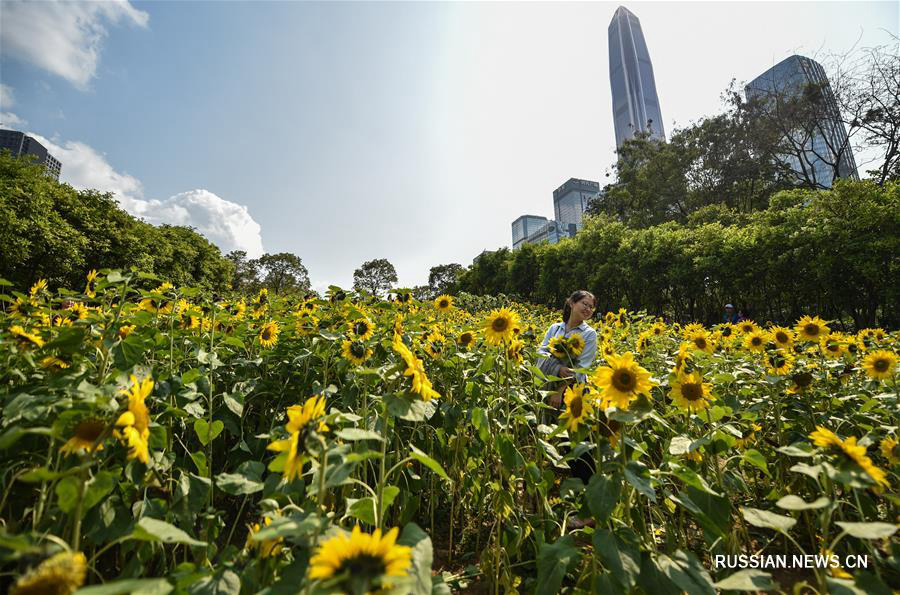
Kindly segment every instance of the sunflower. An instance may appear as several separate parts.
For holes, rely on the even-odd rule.
[[[121,414],[115,425],[123,429],[114,431],[114,435],[125,442],[129,448],[129,459],[138,459],[146,465],[149,464],[149,447],[148,442],[150,434],[149,429],[150,420],[149,412],[144,400],[151,394],[154,384],[152,378],[147,378],[139,382],[136,377],[131,375],[131,388],[120,392],[128,396],[129,400],[128,410]]]
[[[306,454],[300,450],[300,432],[294,432],[286,439],[278,440],[269,444],[266,449],[276,452],[283,453],[284,459],[283,476],[285,480],[290,481],[300,476],[304,465],[306,461]]]
[[[373,336],[375,329],[374,324],[367,318],[361,318],[347,323],[351,333],[359,340],[367,340]]]
[[[68,310],[76,315],[76,320],[82,320],[87,318],[89,312],[87,307],[82,302],[74,302],[66,309]],[[164,308],[159,313],[164,314],[171,310],[171,303],[164,305]],[[140,308],[147,309],[142,306],[146,300],[142,300]]]
[[[404,362],[405,366],[404,376],[411,376],[412,384],[411,391],[420,395],[424,401],[428,401],[434,398],[439,398],[440,394],[433,389],[431,381],[429,380],[425,371],[423,362],[413,354],[403,342],[402,338],[399,334],[395,334],[392,344],[392,348],[400,355]]]
[[[12,334],[18,337],[20,346],[25,347],[30,347],[32,344],[38,347],[43,347],[44,343],[43,339],[39,336],[33,333],[27,331],[22,327],[18,325],[14,325],[9,328],[9,330]]]
[[[569,431],[576,431],[580,423],[585,423],[585,419],[589,417],[593,414],[593,408],[591,402],[590,387],[583,384],[575,384],[577,385],[567,387],[564,396],[564,400],[566,407],[566,411],[559,416],[560,424],[565,426]]]
[[[863,367],[867,375],[873,379],[884,380],[892,377],[897,360],[897,356],[892,352],[884,350],[879,350],[868,354],[863,361]]]
[[[754,352],[761,352],[763,351],[768,337],[766,333],[762,331],[757,330],[746,334],[744,344],[747,349]]]
[[[276,556],[281,552],[284,547],[284,538],[280,537],[273,539],[267,539],[257,540],[253,538],[262,528],[267,527],[272,523],[271,517],[265,516],[262,526],[258,522],[250,526],[245,546],[246,549],[250,550],[258,548],[260,557],[265,558]]]
[[[608,366],[598,368],[593,377],[593,382],[601,391],[600,407],[604,410],[611,406],[615,406],[619,409],[627,409],[630,402],[640,394],[650,395],[650,390],[654,384],[650,377],[650,373],[633,360],[632,352],[629,352],[621,356],[611,356],[607,357]]]
[[[340,581],[341,591],[349,593],[364,593],[373,590],[373,585],[384,585],[383,578],[407,576],[412,557],[412,551],[410,547],[395,544],[400,529],[395,527],[383,535],[381,529],[377,529],[371,534],[363,533],[357,524],[349,536],[344,532],[324,541],[310,561],[309,570],[309,578],[313,580],[336,579]]]
[[[523,359],[522,353],[525,345],[523,341],[516,339],[507,344],[506,353],[509,360],[518,363],[522,363]]]
[[[743,334],[748,335],[757,332],[760,330],[758,326],[754,321],[750,320],[746,320],[737,323],[737,327],[739,331]]]
[[[679,376],[671,386],[670,395],[675,405],[691,413],[696,413],[707,409],[710,405],[710,385],[703,382],[703,378],[699,371],[695,371],[691,373]]]
[[[666,324],[661,321],[656,321],[651,327],[649,332],[655,337],[659,337],[665,334],[666,328]]]
[[[771,339],[777,344],[779,348],[786,349],[790,349],[793,347],[794,339],[794,335],[791,330],[780,326],[776,326],[771,329],[769,334]]]
[[[93,286],[94,282],[98,276],[98,272],[92,269],[86,276],[86,286],[84,292],[89,298],[94,298],[96,295],[96,293]]]
[[[266,449],[276,452],[285,453],[283,475],[286,480],[290,481],[300,476],[306,459],[305,452],[301,451],[302,438],[305,438],[306,432],[316,423],[316,432],[325,432],[329,429],[324,420],[326,412],[326,400],[324,396],[312,396],[302,405],[294,405],[287,408],[288,423],[284,426],[289,435],[287,439],[278,440],[269,444]]]
[[[69,595],[75,592],[85,581],[87,570],[87,563],[85,555],[80,552],[61,552],[45,560],[36,568],[19,578],[9,592],[12,595]]]
[[[711,337],[709,335],[706,330],[700,330],[692,333],[687,339],[692,343],[693,349],[707,353],[712,353],[715,347]]]
[[[548,348],[551,354],[558,359],[563,359],[568,357],[567,343],[564,336],[558,336],[551,338],[548,344]]]
[[[373,350],[365,345],[361,340],[344,340],[342,343],[342,353],[343,357],[355,365],[361,365],[372,356]]]
[[[506,342],[512,339],[513,335],[513,327],[519,324],[519,318],[518,314],[504,307],[490,312],[484,323],[486,341],[490,344],[495,345]]]
[[[274,321],[270,321],[261,326],[258,337],[258,341],[261,346],[265,348],[269,348],[275,345],[278,341],[278,335],[280,331],[278,323]]]
[[[437,359],[440,357],[443,350],[443,344],[446,339],[442,333],[435,329],[428,334],[425,340],[425,350],[433,359]]]
[[[124,339],[130,334],[134,331],[135,327],[134,325],[121,325],[118,330],[117,333],[120,339]]]
[[[809,435],[816,446],[823,448],[834,454],[841,454],[861,468],[879,486],[888,487],[889,483],[886,477],[886,473],[872,463],[871,459],[867,456],[865,447],[858,444],[856,437],[850,437],[842,441],[836,434],[821,426],[817,426],[817,430]]]
[[[821,337],[830,333],[830,329],[825,322],[817,316],[811,317],[807,315],[799,320],[795,328],[800,338],[807,341],[818,342]]]
[[[475,334],[471,331],[464,331],[458,335],[457,339],[457,343],[463,350],[467,350],[471,346],[473,345],[475,340]]]
[[[762,429],[760,425],[753,423],[749,429],[742,432],[742,437],[736,440],[735,445],[738,449],[743,449],[756,441],[756,433]]]
[[[885,437],[880,444],[880,450],[885,459],[892,465],[896,465],[900,464],[900,444],[897,439],[890,437]]]
[[[785,375],[792,369],[794,360],[789,352],[777,348],[766,351],[764,359],[768,374],[781,376]]]
[[[649,345],[650,337],[653,336],[646,332],[643,332],[638,335],[635,346],[635,350],[640,354],[644,354],[646,350]]]
[[[692,368],[693,358],[692,350],[693,344],[689,342],[684,342],[680,344],[678,352],[675,358],[675,365],[673,372],[677,375],[682,374]]]
[[[316,333],[319,328],[319,321],[318,317],[311,315],[307,315],[300,318],[297,322],[295,328],[296,332],[301,336],[307,336]]]
[[[598,422],[597,429],[601,437],[607,438],[610,442],[610,446],[614,449],[616,449],[621,435],[621,423],[604,417],[603,419],[599,419]]]
[[[828,449],[833,447],[840,448],[842,441],[835,433],[821,426],[816,426],[816,431],[812,432],[809,436],[815,446]]]
[[[804,393],[812,383],[813,379],[812,373],[804,369],[793,374],[791,378],[793,384],[788,388],[788,392],[792,394]]]
[[[847,350],[845,343],[842,342],[839,335],[832,334],[821,338],[819,343],[821,352],[826,358],[834,360],[840,358]]]
[[[40,364],[42,368],[57,372],[70,367],[69,363],[56,356],[51,355],[45,357],[40,360]]]
[[[600,350],[606,359],[611,356],[615,356],[616,354],[615,349],[610,342],[604,342],[601,346]]]
[[[246,312],[246,304],[244,298],[241,298],[240,300],[228,306],[227,309],[228,313],[236,320],[241,320]]]
[[[73,430],[72,436],[60,449],[60,453],[73,454],[84,451],[92,452],[103,449],[102,442],[98,442],[98,440],[106,428],[106,424],[103,420],[92,417],[86,417],[77,422]]]
[[[725,323],[721,325],[720,330],[721,336],[727,339],[728,338],[735,334],[735,327],[730,323]]]
[[[437,310],[445,313],[449,311],[452,307],[453,303],[453,299],[450,295],[443,294],[434,299],[434,305]]]
[[[706,329],[702,324],[698,323],[689,323],[683,327],[682,332],[682,336],[686,339],[690,339],[693,334],[700,333],[706,333]]]

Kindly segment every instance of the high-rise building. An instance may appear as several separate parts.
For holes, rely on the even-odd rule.
[[[609,57],[609,69],[616,140],[616,146],[620,148],[626,140],[634,137],[636,132],[649,132],[651,138],[665,141],[665,134],[656,87],[653,69],[648,50],[638,18],[623,5],[616,10],[608,29]]]
[[[33,138],[21,132],[12,130],[0,130],[0,150],[8,149],[14,157],[18,157],[22,155],[33,155],[37,158],[37,162],[45,165],[46,173],[58,180],[61,170],[61,162],[49,154],[48,150],[39,142]]]
[[[583,214],[591,200],[595,198],[600,192],[599,183],[593,181],[571,178],[553,192],[554,212],[555,220],[562,224],[574,224],[579,231],[582,226]]]
[[[512,246],[514,250],[525,242],[529,236],[533,234],[542,226],[548,222],[547,218],[542,216],[528,215],[523,215],[512,222]]]
[[[803,97],[810,88],[816,92],[811,95],[822,99],[821,115],[813,125],[807,124],[793,136],[791,142],[797,149],[795,154],[785,155],[784,160],[799,177],[810,179],[820,186],[831,187],[836,176],[833,164],[837,163],[837,177],[859,179],[855,162],[845,129],[841,120],[839,109],[823,67],[815,61],[803,56],[793,55],[774,66],[746,85],[745,92],[748,100],[755,99],[777,101],[782,97]]]

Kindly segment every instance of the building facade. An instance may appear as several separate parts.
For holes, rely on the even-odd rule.
[[[814,60],[803,56],[793,55],[774,66],[746,85],[745,92],[748,100],[778,101],[782,96],[801,97],[810,88],[817,90],[816,96],[822,100],[820,119],[811,126],[805,126],[792,137],[791,144],[797,148],[797,153],[783,156],[784,160],[801,179],[810,179],[821,187],[831,187],[835,177],[859,179],[855,162],[849,142],[832,89],[822,66]],[[837,173],[833,165],[837,163]]]
[[[0,130],[0,150],[8,149],[14,157],[19,157],[23,155],[32,155],[37,158],[37,162],[43,164],[45,167],[47,174],[58,180],[61,172],[61,162],[52,156],[43,145],[33,138],[21,132],[12,130]]]
[[[525,242],[529,236],[537,232],[540,227],[547,223],[547,218],[542,216],[526,215],[522,215],[512,223],[512,246],[514,250]]]
[[[555,220],[563,224],[574,224],[577,230],[582,229],[583,215],[589,204],[600,192],[599,183],[593,181],[571,178],[553,192],[554,212]]]
[[[638,18],[624,6],[620,6],[616,11],[608,28],[609,60],[609,71],[616,141],[616,146],[620,148],[626,140],[634,137],[637,132],[648,132],[651,138],[665,141],[665,134],[653,69],[645,39]]]

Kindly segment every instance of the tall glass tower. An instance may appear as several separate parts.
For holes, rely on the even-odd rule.
[[[616,11],[608,28],[609,50],[609,68],[616,139],[616,147],[621,147],[625,140],[633,137],[637,131],[650,132],[650,137],[665,141],[665,134],[651,61],[638,17],[621,5]]]
[[[815,124],[798,130],[791,138],[791,144],[797,148],[796,154],[785,155],[783,159],[801,179],[808,179],[823,187],[831,187],[835,177],[858,179],[857,168],[835,98],[823,67],[816,61],[800,55],[793,55],[774,66],[749,83],[744,89],[748,100],[757,99],[776,103],[782,96],[803,97],[808,88],[818,89],[822,102]]]

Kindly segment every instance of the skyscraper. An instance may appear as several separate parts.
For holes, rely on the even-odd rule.
[[[12,130],[0,130],[0,150],[4,149],[8,149],[14,157],[18,157],[22,155],[34,155],[37,159],[37,163],[43,164],[48,175],[53,177],[58,180],[61,170],[61,162],[52,156],[43,145],[33,138],[21,132]]]
[[[665,134],[651,61],[638,17],[621,5],[616,11],[608,28],[609,52],[609,68],[615,130],[617,147],[621,147],[625,140],[634,137],[636,132],[649,132],[651,138],[665,141]]]
[[[554,210],[555,220],[564,225],[574,224],[579,231],[581,229],[583,215],[589,203],[600,191],[599,183],[593,181],[571,178],[553,192]]]
[[[512,245],[513,249],[518,248],[521,244],[525,243],[528,237],[536,232],[541,227],[547,223],[547,218],[542,216],[528,215],[523,215],[512,222]]]
[[[784,160],[801,179],[809,180],[820,186],[831,187],[835,177],[848,177],[858,179],[855,161],[833,92],[823,67],[815,61],[803,56],[793,55],[774,66],[749,83],[744,89],[748,100],[758,99],[773,102],[782,101],[784,97],[817,99],[821,101],[816,110],[814,121],[801,123],[795,133],[790,136],[790,144],[795,150],[793,154],[784,155]],[[837,176],[833,165],[837,163]]]

